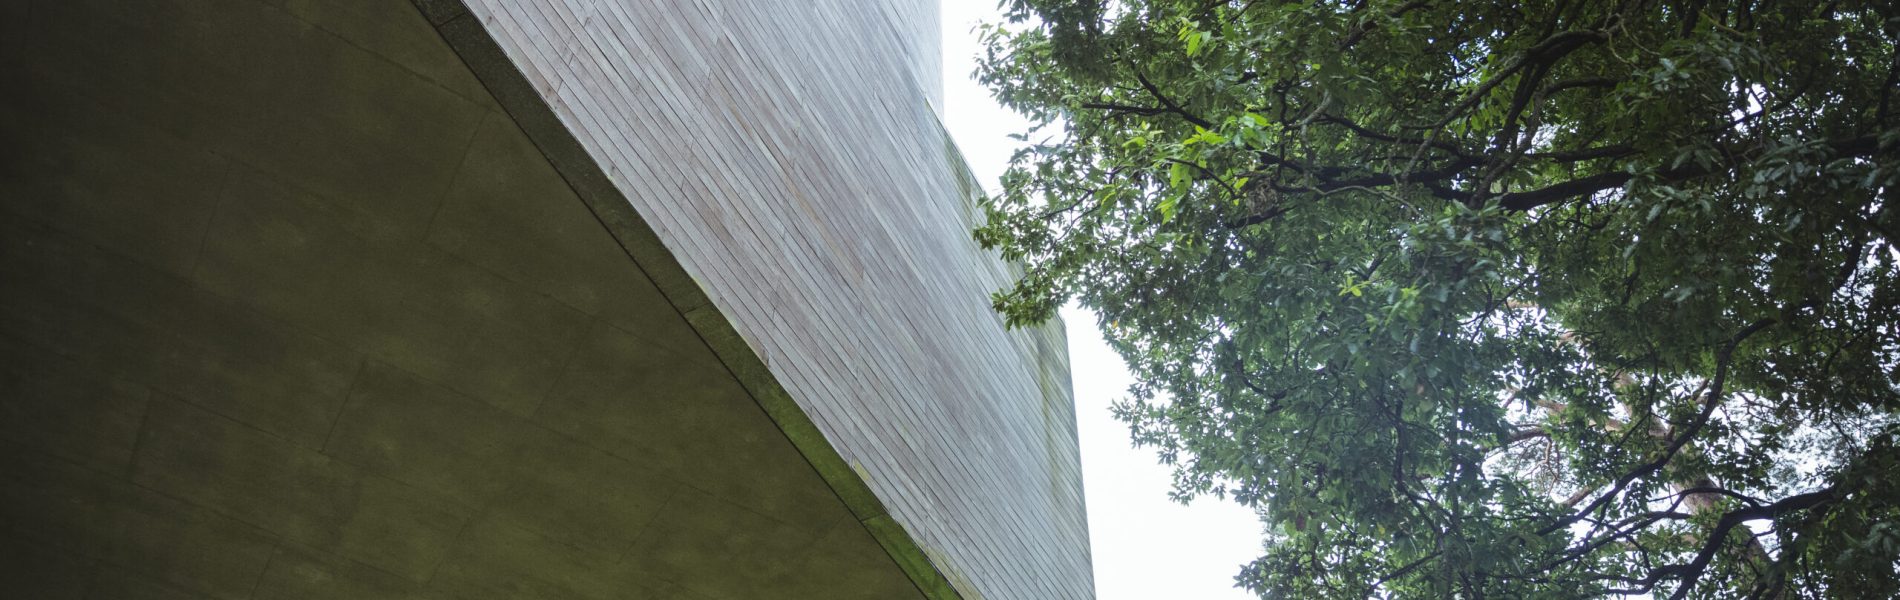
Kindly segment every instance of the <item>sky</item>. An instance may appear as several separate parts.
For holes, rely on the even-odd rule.
[[[1061,312],[1067,328],[1096,587],[1099,600],[1173,599],[1242,600],[1252,596],[1233,586],[1233,577],[1243,564],[1260,555],[1260,526],[1251,512],[1231,502],[1208,498],[1184,506],[1169,500],[1171,469],[1158,463],[1153,450],[1132,448],[1126,426],[1112,418],[1109,405],[1124,396],[1132,378],[1117,355],[1103,342],[1093,314],[1072,304]],[[992,194],[1001,188],[996,183],[1017,143],[1006,136],[1027,130],[1028,121],[995,103],[985,88],[970,78],[980,46],[973,28],[980,21],[997,21],[994,0],[943,0],[941,7],[945,83],[944,121],[984,189]]]

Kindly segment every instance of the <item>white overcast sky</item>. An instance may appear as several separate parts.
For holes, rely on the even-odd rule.
[[[1251,597],[1232,585],[1240,566],[1258,556],[1261,537],[1258,522],[1251,512],[1233,503],[1208,497],[1186,506],[1169,501],[1170,469],[1159,464],[1151,449],[1132,449],[1127,428],[1110,415],[1109,404],[1124,396],[1131,377],[1116,354],[1102,341],[1094,315],[1071,305],[1062,312],[1067,328],[1098,600],[1176,599],[1239,600]],[[1005,136],[1025,130],[1028,122],[994,102],[987,90],[970,78],[980,46],[973,28],[979,21],[996,21],[995,0],[942,0],[945,89],[945,123],[984,188],[992,194],[1017,142]]]

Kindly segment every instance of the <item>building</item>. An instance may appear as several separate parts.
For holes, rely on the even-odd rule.
[[[8,598],[458,598],[637,599],[840,598],[1091,599],[1093,595],[1064,341],[1057,326],[1007,332],[986,297],[1012,279],[1011,268],[971,243],[975,186],[940,124],[935,3],[924,0],[19,0],[0,3],[0,592]]]

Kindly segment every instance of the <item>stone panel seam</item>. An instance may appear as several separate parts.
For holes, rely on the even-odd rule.
[[[493,116],[493,111],[485,111],[472,127],[463,143],[458,163],[440,194],[423,229],[418,237],[427,246],[441,212],[448,203],[450,194],[465,175],[469,159],[473,152],[476,140],[487,123]]]

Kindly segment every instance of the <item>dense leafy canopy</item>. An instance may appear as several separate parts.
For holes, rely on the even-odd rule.
[[[1003,102],[1037,119],[977,237],[1027,266],[1026,276],[996,301],[1013,323],[1036,322],[1071,297],[1099,311],[1104,331],[1140,380],[1117,414],[1176,468],[1178,496],[1219,495],[1257,508],[1269,527],[1263,556],[1240,573],[1238,583],[1271,597],[1894,597],[1900,590],[1900,365],[1900,211],[1889,210],[1900,182],[1900,4],[1889,1],[1723,0],[1350,1],[1330,0],[1008,0],[1008,22],[986,27],[988,52],[978,73]]]

